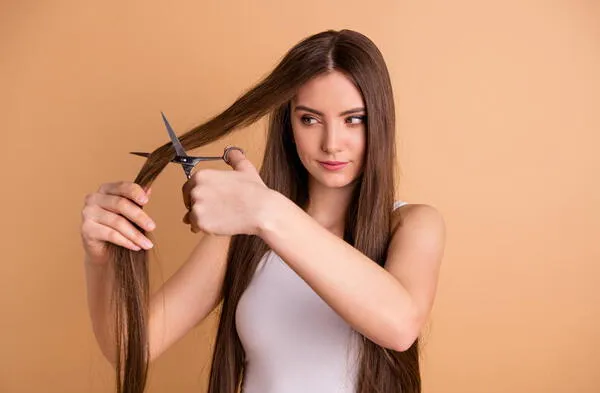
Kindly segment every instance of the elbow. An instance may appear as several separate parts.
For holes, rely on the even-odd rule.
[[[97,348],[99,349],[102,356],[109,364],[114,367],[116,362],[116,352],[114,347],[111,343],[111,339],[99,333],[98,331],[94,330],[96,341],[98,345]]]
[[[418,334],[406,334],[400,335],[397,339],[393,348],[392,349],[398,352],[403,352],[409,350],[417,340],[418,336]]]
[[[396,331],[394,343],[392,349],[399,352],[403,352],[409,350],[415,343],[419,337],[421,325],[422,325],[421,320],[416,314],[410,317],[406,317],[404,320],[397,324],[398,328]]]
[[[115,351],[111,351],[107,349],[101,348],[101,351],[103,356],[106,360],[112,367],[113,369],[116,368],[116,361],[117,363]]]
[[[112,368],[112,369],[116,369],[117,367],[117,359],[115,353],[104,352],[103,354],[105,359],[108,361]],[[150,352],[148,355],[148,364],[152,363],[156,357],[155,353]],[[122,362],[121,366],[123,367],[123,359],[125,359],[125,356],[122,350],[121,356]]]

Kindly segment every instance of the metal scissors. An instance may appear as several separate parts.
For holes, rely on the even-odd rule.
[[[227,157],[228,152],[233,149],[238,150],[244,153],[244,150],[235,146],[230,146],[225,149],[223,156],[218,157],[216,156],[191,156],[187,155],[180,142],[162,111],[161,114],[171,141],[176,152],[176,156],[169,162],[180,164],[182,165],[185,174],[188,179],[190,179],[192,170],[199,162],[206,161],[224,160],[225,162],[229,164]],[[129,152],[132,154],[145,157],[149,157],[150,153],[140,152]]]

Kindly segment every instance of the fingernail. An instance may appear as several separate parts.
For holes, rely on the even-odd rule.
[[[146,225],[147,225],[147,227],[151,230],[155,229],[156,225],[153,221],[148,221]]]
[[[152,248],[153,246],[152,242],[151,242],[148,240],[143,240],[142,243],[145,248],[148,249]]]

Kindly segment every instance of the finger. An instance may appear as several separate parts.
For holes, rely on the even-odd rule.
[[[156,228],[156,224],[144,210],[130,200],[124,197],[107,194],[99,194],[96,199],[96,205],[102,209],[123,216],[140,227],[148,231],[152,231]]]
[[[194,233],[195,233],[206,231],[197,225],[198,220],[197,219],[194,215],[194,211],[188,211],[184,216],[182,220],[186,224],[190,225],[190,231]]]
[[[131,199],[140,205],[142,205],[148,202],[148,196],[146,192],[139,184],[132,182],[124,181],[119,182],[111,183],[106,183],[100,186],[98,192],[103,194],[120,196]]]
[[[240,148],[233,146],[229,146],[225,149],[224,158],[225,162],[229,164],[234,170],[238,171],[247,172],[245,171],[258,172],[254,166],[246,157],[244,153]]]
[[[102,213],[95,216],[93,220],[94,221],[99,224],[110,229],[110,232],[104,232],[101,240],[113,242],[121,240],[120,245],[124,245],[121,238],[122,237],[140,247],[145,249],[149,249],[153,247],[152,242],[138,230],[126,219],[122,216],[108,211],[103,211]]]
[[[197,221],[195,217],[193,217],[194,213],[192,210],[188,211],[184,217],[184,223],[190,225],[190,231],[194,233],[196,233],[200,231],[200,229],[197,224],[196,226]]]
[[[113,243],[120,246],[136,251],[140,251],[142,249],[137,244],[126,238],[121,234],[112,228],[106,226],[98,223],[92,220],[89,224],[92,232],[94,234],[95,238],[101,241]]]
[[[191,206],[191,194],[190,196],[191,191],[195,185],[195,178],[192,174],[192,177],[186,181],[182,187],[182,196],[184,204],[185,207],[189,210]]]
[[[207,233],[206,231],[195,225],[191,225],[190,230],[191,232],[196,233],[203,232]]]

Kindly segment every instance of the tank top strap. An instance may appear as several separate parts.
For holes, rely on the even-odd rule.
[[[398,208],[407,204],[408,204],[408,203],[404,201],[398,200],[399,201],[395,201],[393,206],[393,210],[397,209]]]

